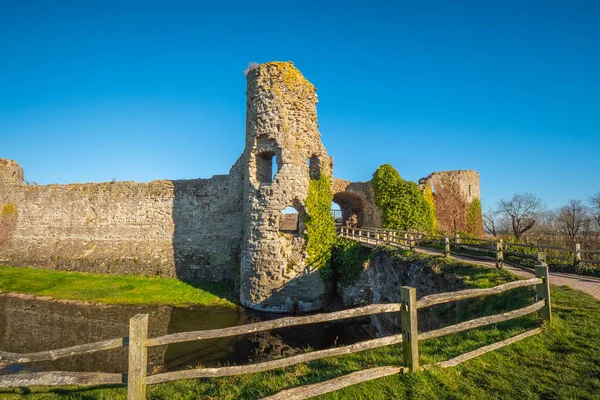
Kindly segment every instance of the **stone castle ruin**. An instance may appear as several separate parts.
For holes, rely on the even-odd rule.
[[[154,181],[145,183],[119,182],[37,186],[24,183],[23,169],[13,160],[0,159],[0,264],[100,273],[174,277],[186,280],[225,281],[238,282],[242,305],[258,310],[280,312],[317,310],[322,307],[327,288],[317,272],[307,265],[306,241],[303,234],[309,182],[322,174],[331,178],[334,201],[341,207],[343,225],[382,227],[382,215],[375,203],[371,182],[353,182],[333,178],[333,162],[321,141],[317,123],[317,90],[291,63],[273,62],[259,65],[247,73],[247,113],[245,149],[227,175],[217,175],[207,179]],[[443,211],[438,218],[439,227],[445,231],[461,230],[464,219],[464,206],[480,196],[478,172],[473,171],[435,172],[418,183],[433,187],[436,203]],[[288,207],[294,208],[298,214],[281,214]]]

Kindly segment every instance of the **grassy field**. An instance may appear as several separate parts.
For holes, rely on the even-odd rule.
[[[235,306],[232,302],[232,288],[226,284],[204,283],[186,283],[174,278],[123,276],[57,271],[29,268],[19,268],[4,266],[0,266],[0,292],[24,293],[39,296],[47,296],[57,299],[63,299],[108,304],[163,305],[185,306],[190,305],[213,306]]]
[[[564,287],[552,286],[554,320],[552,326],[545,325],[543,333],[449,369],[438,369],[413,375],[392,376],[361,384],[323,396],[318,399],[517,399],[600,399],[600,303],[587,294]],[[402,364],[402,346],[390,346],[382,349],[322,360],[271,372],[235,377],[208,379],[195,379],[150,386],[147,399],[259,399],[287,388],[321,381],[370,367]],[[420,342],[421,364],[445,360],[538,326],[537,315],[532,315],[486,328],[472,330],[454,335]],[[456,309],[438,305],[438,312],[448,324],[521,307],[533,303],[533,290],[522,288],[501,295],[463,301]],[[0,398],[8,400],[19,399],[126,399],[126,390],[121,387],[83,389],[69,388],[52,389],[48,388],[16,389],[0,392]],[[481,287],[497,285],[516,278],[505,272],[498,272],[488,268],[437,259],[437,263],[444,273],[456,274],[462,281],[463,287]]]

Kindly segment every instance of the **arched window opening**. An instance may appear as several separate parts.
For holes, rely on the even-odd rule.
[[[271,184],[278,170],[275,153],[268,151],[257,154],[256,159],[256,178],[259,183],[264,184]]]
[[[287,206],[281,211],[279,223],[279,231],[283,233],[290,234],[298,234],[300,227],[300,215],[297,209],[292,206]]]
[[[335,222],[336,226],[342,226],[342,211],[340,205],[335,202],[332,202],[332,205],[331,212]]]
[[[320,160],[318,156],[314,155],[308,159],[309,175],[311,179],[318,180],[320,177],[321,171],[320,164]]]

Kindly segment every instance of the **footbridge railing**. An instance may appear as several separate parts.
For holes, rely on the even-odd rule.
[[[176,333],[148,339],[148,314],[139,314],[130,319],[129,336],[100,342],[54,350],[23,354],[0,352],[0,362],[9,364],[56,359],[76,355],[86,354],[121,347],[128,347],[128,374],[108,373],[70,372],[60,371],[17,374],[0,376],[0,388],[32,386],[92,386],[123,383],[127,385],[127,399],[132,400],[142,400],[146,398],[146,390],[149,385],[190,378],[211,378],[246,374],[268,371],[335,356],[345,355],[392,345],[403,345],[403,364],[365,369],[326,381],[288,389],[265,398],[271,400],[294,399],[306,399],[366,381],[395,374],[412,373],[435,367],[442,368],[452,367],[473,358],[542,332],[539,327],[436,364],[419,366],[419,342],[425,340],[515,319],[536,311],[543,320],[551,321],[551,302],[547,266],[541,265],[536,268],[536,278],[511,282],[488,289],[473,289],[428,295],[417,300],[415,287],[401,287],[400,303],[370,305],[336,312],[294,317],[285,317],[273,320],[226,328]],[[279,328],[318,323],[391,312],[401,312],[402,333],[364,341],[351,345],[310,352],[283,358],[246,365],[191,369],[148,375],[148,348],[176,343],[248,334]],[[417,322],[419,310],[433,305],[471,298],[498,294],[513,289],[528,286],[536,286],[536,297],[532,304],[519,309],[494,315],[477,318],[439,329],[419,333]]]
[[[358,241],[367,246],[387,245],[409,249],[420,248],[437,251],[447,256],[454,254],[483,260],[496,262],[496,267],[502,267],[503,263],[510,263],[514,260],[519,264],[524,260],[531,260],[531,264],[537,264],[541,262],[564,262],[572,264],[575,269],[581,264],[600,264],[600,260],[592,259],[592,254],[600,254],[600,250],[582,250],[580,245],[576,244],[573,249],[569,249],[560,247],[508,242],[501,240],[494,240],[474,238],[464,238],[457,234],[451,236],[433,235],[421,232],[365,227],[361,228],[351,227],[338,227],[338,233],[340,237]]]

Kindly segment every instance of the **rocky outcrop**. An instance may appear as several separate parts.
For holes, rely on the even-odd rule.
[[[345,307],[351,307],[370,304],[387,303],[400,303],[400,287],[405,286],[410,286],[417,289],[417,298],[430,294],[458,290],[460,282],[456,276],[443,273],[435,258],[405,252],[389,248],[376,248],[361,273],[360,277],[354,284],[346,286],[339,284],[337,289]],[[372,316],[372,321],[380,335],[398,332],[400,325],[400,316],[398,312],[394,314],[380,314]],[[425,329],[437,323],[427,312],[419,312],[419,329]]]

